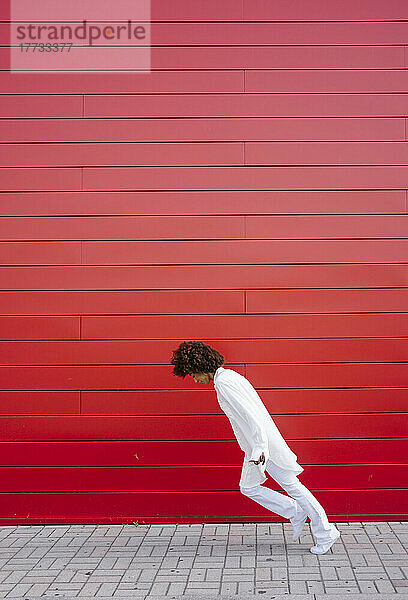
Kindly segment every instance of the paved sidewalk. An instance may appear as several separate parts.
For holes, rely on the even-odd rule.
[[[170,600],[249,598],[308,600],[339,600],[345,597],[352,600],[371,600],[408,599],[408,522],[334,522],[342,534],[326,555],[312,555],[308,549],[314,544],[308,521],[298,542],[292,543],[291,523],[176,524],[31,526],[0,527],[0,598],[36,599],[77,597],[82,599],[152,600],[165,599]]]

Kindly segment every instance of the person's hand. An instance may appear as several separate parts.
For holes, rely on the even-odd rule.
[[[265,460],[265,457],[263,451],[258,461],[252,460],[248,461],[250,462],[254,462],[254,464],[260,464],[258,463],[264,464]]]

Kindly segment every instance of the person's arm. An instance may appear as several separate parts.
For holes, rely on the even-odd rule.
[[[238,389],[223,382],[219,384],[218,388],[222,396],[228,403],[228,407],[233,417],[237,420],[243,420],[249,425],[254,445],[249,461],[258,464],[260,461],[263,465],[269,458],[269,450],[267,434],[262,422],[262,418],[256,410],[255,411],[249,406],[244,394]]]

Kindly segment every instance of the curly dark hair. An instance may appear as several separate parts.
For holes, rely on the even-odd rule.
[[[216,350],[200,341],[183,341],[176,350],[173,350],[173,356],[170,363],[174,365],[173,374],[183,378],[187,375],[193,373],[204,373],[215,372],[218,367],[222,366],[225,362],[224,356]]]

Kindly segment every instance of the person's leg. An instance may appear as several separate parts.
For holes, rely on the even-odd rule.
[[[258,485],[253,487],[244,487],[240,486],[241,493],[273,512],[285,518],[290,519],[299,515],[301,509],[297,501],[293,498],[275,491],[263,485]]]
[[[297,521],[304,516],[304,511],[298,503],[296,499],[273,490],[263,485],[259,485],[252,487],[244,487],[240,486],[241,493],[273,512],[285,518],[292,520]],[[266,470],[273,478],[284,476],[286,472],[284,472],[268,459]]]
[[[300,482],[297,476],[293,471],[289,471],[282,469],[269,460],[266,469],[277,482],[287,493],[291,498],[295,499],[310,518],[310,522],[311,530],[318,544],[323,544],[333,539],[336,534],[337,528],[333,524],[329,523],[327,516],[322,506],[309,490]]]

